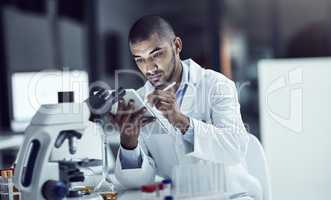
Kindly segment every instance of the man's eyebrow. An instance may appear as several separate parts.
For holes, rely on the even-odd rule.
[[[157,51],[161,50],[161,48],[160,47],[156,47],[156,48],[152,50],[149,54],[151,54]]]
[[[149,54],[153,54],[153,53],[162,49],[163,48],[158,47],[154,48],[151,52],[150,50]],[[134,58],[138,58],[142,56],[137,55],[133,55]]]

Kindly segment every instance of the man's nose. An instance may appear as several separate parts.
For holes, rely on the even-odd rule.
[[[146,75],[152,75],[156,73],[154,72],[156,72],[158,68],[156,64],[155,63],[151,63],[147,65],[145,69],[146,69]]]

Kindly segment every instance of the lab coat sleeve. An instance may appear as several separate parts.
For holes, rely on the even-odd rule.
[[[214,161],[215,162],[227,164],[236,164],[242,161],[245,157],[249,138],[241,118],[240,109],[235,85],[230,79],[225,81],[215,81],[216,83],[212,88],[208,97],[211,123],[206,123],[198,119],[192,118],[194,139],[193,144],[193,152],[189,153],[193,156],[201,159]]]
[[[116,178],[122,186],[126,189],[130,189],[139,188],[143,185],[154,182],[155,174],[155,164],[153,159],[149,156],[148,157],[148,153],[147,149],[142,140],[140,140],[136,150],[138,150],[141,152],[136,156],[141,156],[141,161],[142,161],[138,166],[137,168],[130,168],[128,169],[123,166],[120,156],[121,152],[121,149],[118,153],[116,161],[115,170],[115,176]],[[139,158],[135,159],[139,161]]]

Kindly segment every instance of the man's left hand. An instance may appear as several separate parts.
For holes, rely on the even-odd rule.
[[[183,134],[186,132],[189,126],[190,122],[188,117],[181,113],[176,102],[176,96],[174,90],[172,89],[166,91],[158,90],[156,89],[153,93],[149,94],[147,98],[149,103],[153,105],[155,105],[156,108],[161,111],[171,124],[180,129]]]

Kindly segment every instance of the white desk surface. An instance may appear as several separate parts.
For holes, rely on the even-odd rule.
[[[182,200],[254,200],[250,197],[245,196],[241,197],[233,198],[223,195],[219,194],[220,195],[201,196],[194,197],[190,197],[180,198],[176,197],[173,199]],[[118,195],[118,200],[132,200],[143,199],[142,193],[138,191],[127,191]],[[153,200],[164,200],[161,198],[156,198]]]
[[[132,200],[143,199],[143,196],[141,192],[137,190],[132,190],[130,191],[126,191],[118,195],[118,200]],[[192,197],[179,198],[175,198],[175,199],[182,200],[228,200],[222,195],[212,195],[208,196]],[[155,200],[164,200],[161,198],[155,198]],[[235,199],[238,200],[247,200],[242,198],[240,199]]]
[[[110,178],[115,187],[115,190],[118,191],[118,200],[139,200],[144,199],[143,197],[143,193],[138,190],[124,190],[124,189],[118,182],[113,173],[107,178]],[[174,199],[181,200],[229,200],[223,196],[225,195],[219,194],[218,195],[214,195],[197,197],[176,198]],[[85,183],[85,185],[90,186],[94,186],[98,184],[102,177],[101,175],[92,175],[90,176],[86,176]],[[237,198],[232,200],[247,200],[245,199],[240,199]],[[164,200],[161,198],[157,199],[156,197],[155,200]],[[156,182],[160,182],[158,178],[156,178]]]

